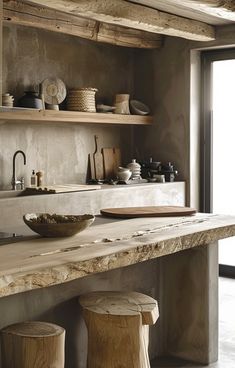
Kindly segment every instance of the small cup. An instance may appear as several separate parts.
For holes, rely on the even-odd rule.
[[[117,114],[124,114],[128,115],[130,114],[129,105],[129,101],[130,95],[128,94],[117,94],[115,100],[115,109],[114,113]]]

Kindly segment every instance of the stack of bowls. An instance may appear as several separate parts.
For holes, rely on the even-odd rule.
[[[140,164],[136,162],[136,159],[132,159],[132,162],[127,165],[127,168],[132,172],[131,179],[138,179],[136,180],[141,179],[141,166]]]
[[[10,96],[10,93],[4,93],[6,94],[2,94],[2,106],[9,107],[13,107],[14,98],[11,94]]]
[[[95,95],[97,91],[97,89],[93,88],[81,88],[79,89],[73,89],[68,92],[67,105],[67,109],[70,110],[75,111],[92,112],[96,112]]]

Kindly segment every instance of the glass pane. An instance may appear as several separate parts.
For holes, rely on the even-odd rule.
[[[234,161],[235,157],[235,91],[235,60],[224,60],[213,62],[213,213],[230,214],[235,215],[235,165]],[[219,241],[219,263],[235,266],[235,237]]]

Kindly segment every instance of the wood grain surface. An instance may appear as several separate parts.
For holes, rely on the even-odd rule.
[[[65,330],[61,327],[54,324],[36,321],[25,322],[12,325],[5,328],[1,331],[2,345],[2,359],[4,368],[39,368],[43,367],[64,368],[64,354]]]
[[[97,180],[101,180],[104,179],[104,172],[103,159],[103,155],[98,147],[98,136],[95,135],[95,150],[93,154],[94,163],[95,173],[95,177]]]
[[[116,147],[114,147],[114,169],[115,173],[116,173],[119,166],[121,166],[121,152],[120,148]]]
[[[101,214],[105,216],[119,218],[127,218],[148,217],[156,217],[179,216],[187,216],[195,214],[196,210],[192,208],[187,207],[173,206],[145,206],[141,207],[131,207],[117,208],[113,208],[101,209]]]
[[[195,216],[183,217],[156,217],[115,220],[102,216],[98,217],[92,225],[84,231],[73,237],[62,239],[48,239],[37,237],[24,238],[16,243],[9,243],[0,247],[0,297],[14,294],[29,290],[60,284],[95,273],[103,272],[171,254],[214,242],[220,239],[235,235],[235,216],[208,214],[196,214]]]
[[[157,301],[146,295],[135,292],[110,292],[95,292],[84,295],[79,298],[80,303],[83,308],[83,313],[88,330],[88,351],[87,368],[94,368],[99,367],[106,368],[116,367],[137,368],[150,368],[150,363],[148,353],[148,325],[155,323],[159,315]]]
[[[66,184],[62,185],[56,185],[41,187],[26,187],[24,191],[24,195],[41,194],[49,194],[64,193],[68,192],[85,191],[100,189],[101,189],[101,185],[92,185],[74,184]]]
[[[104,166],[104,173],[105,179],[113,179],[115,174],[114,173],[114,149],[112,148],[103,148],[102,150],[103,154]]]

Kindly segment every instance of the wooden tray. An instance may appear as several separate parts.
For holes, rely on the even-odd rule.
[[[41,187],[34,187],[36,188],[30,187],[26,187],[24,191],[24,195],[41,194],[49,194],[64,193],[68,192],[85,191],[99,189],[102,187],[99,185],[89,185],[69,184],[65,184],[63,185],[57,185]]]
[[[183,216],[187,216],[195,214],[196,210],[192,208],[187,207],[173,206],[145,206],[141,207],[134,207],[114,208],[100,209],[101,214],[108,217],[123,218],[127,218],[148,217],[160,217]]]

